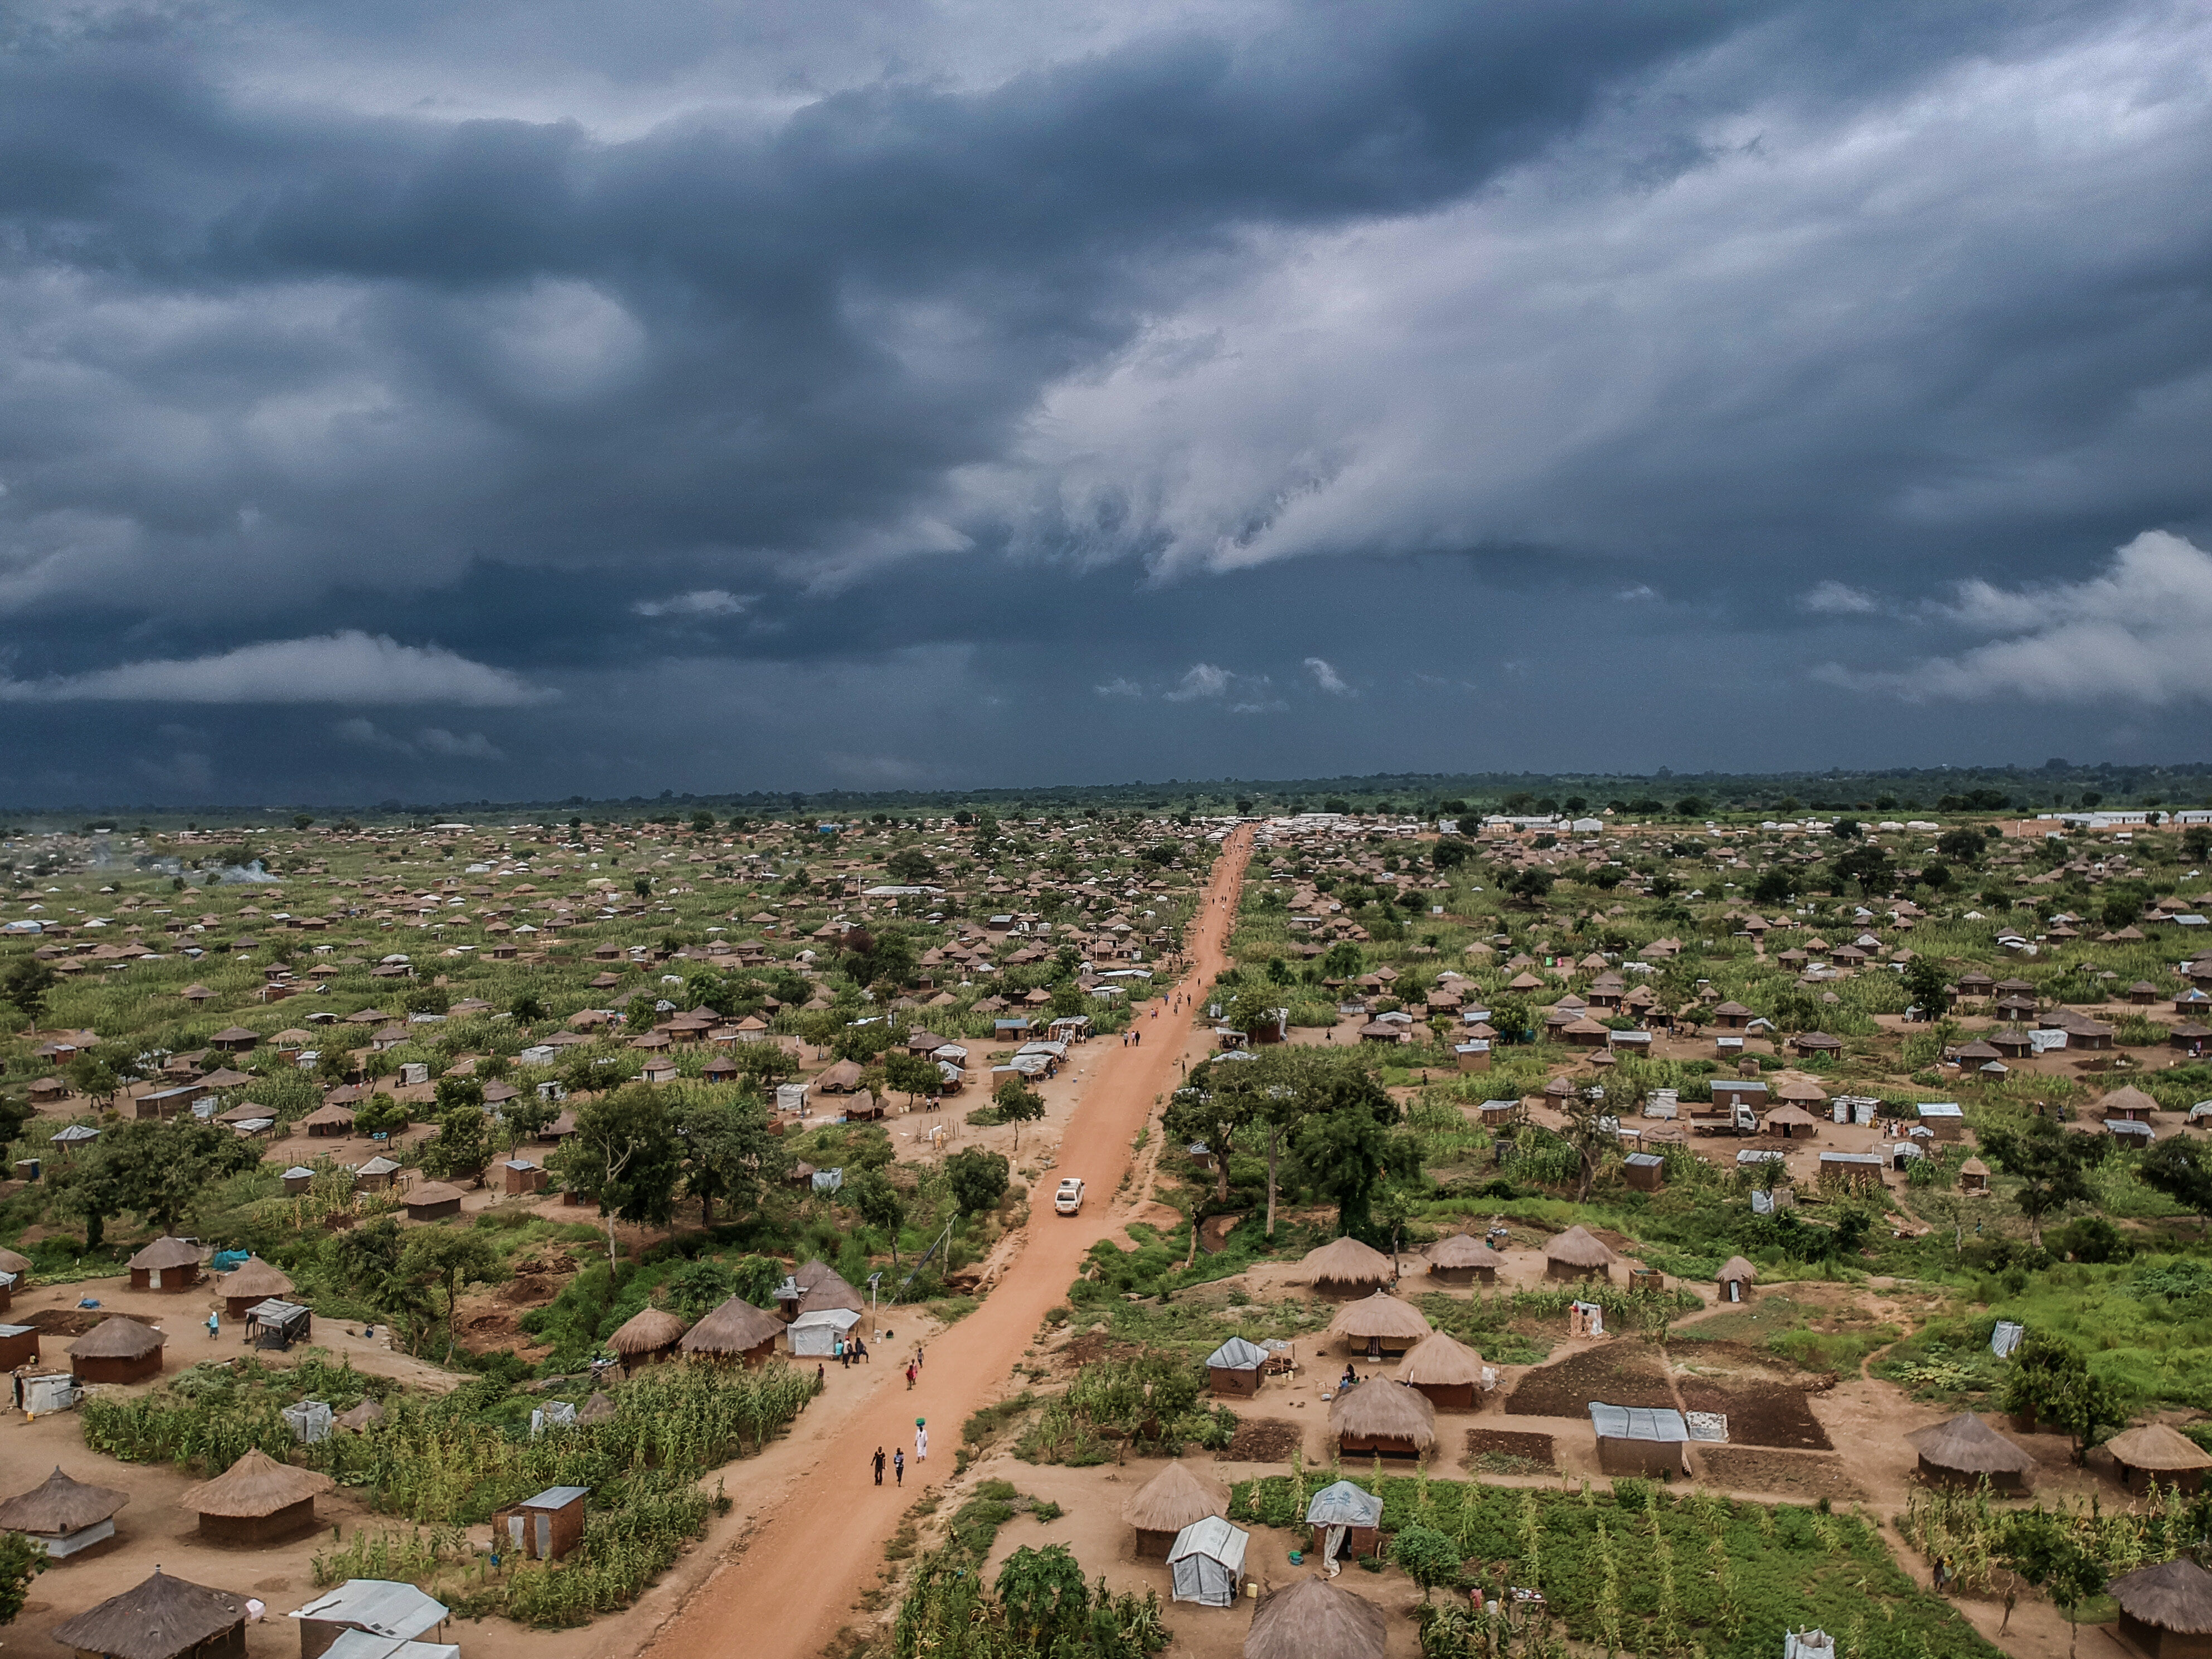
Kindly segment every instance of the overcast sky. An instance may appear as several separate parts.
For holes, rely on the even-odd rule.
[[[783,0],[15,1],[0,21],[0,802],[343,802],[1506,769],[1646,769],[2203,758],[2212,668],[2212,5],[1558,1],[1342,5],[1273,0]]]

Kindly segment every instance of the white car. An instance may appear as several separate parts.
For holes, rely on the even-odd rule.
[[[1054,1207],[1057,1213],[1067,1216],[1077,1215],[1080,1211],[1085,1197],[1085,1183],[1079,1177],[1066,1177],[1059,1182],[1054,1199]]]

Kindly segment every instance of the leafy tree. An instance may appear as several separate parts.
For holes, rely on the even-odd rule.
[[[1507,996],[1491,1000],[1491,1024],[1502,1039],[1509,1042],[1522,1042],[1534,1025],[1535,1018],[1532,1006],[1526,999],[1516,996]]]
[[[1039,1654],[1057,1652],[1064,1638],[1073,1645],[1087,1619],[1090,1593],[1080,1565],[1066,1545],[1049,1545],[1041,1549],[1025,1545],[1016,1550],[1002,1567],[994,1585],[1021,1651]]]
[[[1474,854],[1476,849],[1473,842],[1461,836],[1453,836],[1440,838],[1432,849],[1431,857],[1434,866],[1440,872],[1452,870],[1468,861]]]
[[[1236,1134],[1253,1116],[1258,1099],[1234,1074],[1242,1062],[1225,1065],[1218,1061],[1200,1066],[1170,1097],[1163,1115],[1163,1133],[1179,1146],[1203,1143],[1216,1160],[1216,1200],[1225,1205],[1229,1194],[1229,1163]]]
[[[2070,1204],[2089,1202],[2094,1195],[2087,1172],[2101,1163],[2108,1149],[2105,1136],[2066,1133],[2053,1120],[2038,1118],[2022,1130],[1986,1129],[1980,1134],[1981,1148],[2008,1174],[2022,1180],[2015,1201],[2029,1224],[2031,1239],[2040,1246],[2043,1218]]]
[[[865,1170],[845,1188],[861,1216],[869,1225],[884,1232],[890,1241],[894,1266],[897,1265],[897,1236],[906,1217],[906,1203],[902,1194],[880,1169]]]
[[[1532,866],[1515,872],[1502,883],[1503,890],[1524,905],[1532,908],[1538,907],[1549,894],[1556,880],[1553,872],[1540,867]]]
[[[82,1052],[73,1058],[64,1070],[64,1075],[76,1091],[88,1097],[100,1099],[103,1103],[112,1103],[113,1097],[123,1087],[122,1080],[106,1060],[93,1052]]]
[[[770,1133],[771,1118],[765,1102],[757,1096],[740,1095],[732,1100],[688,1095],[678,1099],[672,1111],[673,1128],[682,1145],[684,1192],[701,1203],[702,1226],[713,1226],[714,1206],[723,1203],[733,1215],[750,1213],[757,1208],[770,1181],[780,1177],[791,1161],[779,1137]]]
[[[1010,1166],[1007,1158],[999,1154],[972,1147],[954,1153],[945,1160],[944,1171],[956,1201],[963,1215],[976,1215],[988,1212],[1000,1202],[1010,1186]]]
[[[1425,1603],[1429,1601],[1434,1587],[1454,1581],[1461,1571],[1464,1552],[1455,1539],[1427,1527],[1416,1524],[1400,1529],[1391,1547],[1390,1559],[1422,1588]]]
[[[1018,1076],[1008,1078],[999,1085],[994,1094],[994,1107],[1001,1121],[1016,1124],[1014,1148],[1018,1151],[1019,1124],[1041,1119],[1045,1115],[1045,1103],[1042,1096]]]
[[[1703,817],[1709,810],[1709,804],[1701,798],[1692,796],[1681,799],[1675,803],[1675,811],[1679,816],[1693,818]]]
[[[21,1613],[27,1598],[27,1589],[30,1579],[51,1565],[44,1547],[26,1534],[12,1533],[0,1534],[0,1624],[10,1623]]]
[[[1895,878],[1891,858],[1886,850],[1873,842],[1863,842],[1849,848],[1836,859],[1833,867],[1838,883],[1856,882],[1864,894],[1872,895],[1888,891]]]
[[[899,1048],[887,1054],[884,1061],[886,1085],[906,1094],[910,1108],[917,1096],[935,1091],[943,1083],[936,1061],[923,1054],[915,1054]]]
[[[475,1229],[438,1226],[416,1229],[409,1233],[397,1266],[398,1277],[425,1291],[434,1288],[442,1291],[448,1338],[447,1357],[450,1363],[456,1341],[453,1322],[459,1290],[464,1283],[489,1281],[504,1276],[503,1264],[489,1237]]]
[[[1347,980],[1358,977],[1364,969],[1364,956],[1358,944],[1350,940],[1340,940],[1331,946],[1320,962],[1321,972],[1325,978]]]
[[[51,1177],[61,1210],[86,1226],[87,1249],[98,1248],[106,1218],[135,1210],[167,1234],[205,1197],[208,1188],[258,1163],[258,1151],[221,1126],[187,1116],[169,1121],[131,1121],[107,1128],[98,1141],[55,1170]]]
[[[773,1041],[738,1043],[733,1057],[741,1073],[750,1081],[764,1089],[797,1074],[800,1068],[799,1059]]]
[[[355,1108],[355,1127],[359,1133],[370,1135],[392,1135],[404,1130],[412,1121],[410,1105],[392,1092],[373,1092]]]
[[[650,1085],[633,1085],[586,1102],[576,1113],[576,1131],[561,1153],[562,1173],[570,1187],[594,1203],[605,1221],[610,1265],[616,1261],[615,1219],[664,1226],[672,1216],[678,1185],[683,1175],[683,1152],[663,1096]]]
[[[1938,1020],[1948,1012],[1952,1004],[1949,977],[1941,963],[1928,956],[1917,954],[1904,975],[1904,988],[1929,1021]]]
[[[2185,829],[2181,839],[2181,848],[2185,860],[2193,864],[2201,865],[2212,859],[2212,825],[2191,824]]]
[[[1954,874],[1948,866],[1940,862],[1931,860],[1921,868],[1918,879],[1932,890],[1939,892],[1951,885]]]
[[[480,1106],[461,1104],[438,1115],[438,1133],[421,1150],[420,1163],[426,1174],[437,1180],[480,1174],[490,1160],[491,1141],[489,1121]]]
[[[408,1310],[415,1300],[411,1289],[400,1282],[399,1266],[404,1239],[398,1219],[386,1214],[337,1234],[330,1244],[334,1276],[354,1294],[372,1307],[390,1310]]]
[[[697,1320],[738,1292],[734,1275],[724,1262],[710,1256],[684,1262],[670,1274],[666,1283],[668,1307],[686,1320]]]
[[[2101,1567],[2060,1520],[2039,1509],[2008,1518],[1995,1555],[2028,1583],[2044,1590],[2069,1619],[2069,1656],[2075,1652],[2078,1636],[2077,1613],[2081,1603],[2103,1592],[2106,1580]]]
[[[920,848],[908,847],[893,853],[886,861],[886,872],[897,882],[910,885],[920,885],[928,883],[938,873],[933,860]]]
[[[2212,1216],[2212,1160],[2206,1159],[2199,1146],[2179,1136],[2156,1142],[2136,1159],[2133,1171],[2139,1181],[2195,1213],[2202,1224]]]
[[[481,1112],[484,1104],[483,1083],[475,1076],[447,1076],[438,1079],[434,1089],[434,1099],[436,1113],[441,1121],[445,1115],[466,1107]]]
[[[39,1020],[44,1015],[58,977],[47,963],[27,957],[12,963],[0,975],[0,1000],[13,1005],[25,1014],[34,1033]]]
[[[1937,852],[1945,859],[1954,863],[1978,865],[1986,848],[1986,841],[1979,830],[1970,826],[1964,826],[1944,832],[1936,843]]]
[[[1376,1234],[1370,1206],[1386,1177],[1417,1176],[1421,1160],[1417,1141],[1397,1129],[1398,1109],[1373,1074],[1353,1056],[1346,1056],[1316,1078],[1309,1097],[1310,1108],[1291,1135],[1291,1146],[1310,1185],[1338,1205],[1338,1231],[1374,1243]]]
[[[510,1003],[510,1012],[515,1021],[527,1024],[543,1020],[546,1016],[544,1003],[537,994],[525,991],[514,997]]]
[[[1798,890],[1798,881],[1794,872],[1776,866],[1762,872],[1752,886],[1752,897],[1755,902],[1764,907],[1776,907],[1786,904],[1795,896]]]

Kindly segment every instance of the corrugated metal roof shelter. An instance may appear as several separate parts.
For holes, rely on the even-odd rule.
[[[1241,1336],[1231,1336],[1206,1358],[1211,1386],[1213,1394],[1247,1396],[1257,1394],[1267,1358],[1266,1352]]]
[[[1172,1579],[1171,1600],[1217,1607],[1233,1607],[1241,1589],[1249,1534],[1219,1516],[1207,1516],[1187,1525],[1178,1534],[1168,1557]]]
[[[1620,1475],[1655,1475],[1668,1472],[1680,1474],[1685,1468],[1684,1448],[1690,1437],[1688,1426],[1680,1412],[1665,1408],[1636,1407],[1589,1401],[1588,1407],[1596,1436],[1601,1468],[1606,1474]]]
[[[355,1578],[287,1615],[301,1621],[301,1659],[320,1659],[348,1631],[397,1642],[408,1642],[443,1625],[449,1609],[410,1583]]]

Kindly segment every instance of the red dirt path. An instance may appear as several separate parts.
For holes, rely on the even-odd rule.
[[[1084,1213],[1072,1219],[1053,1215],[1041,1189],[1023,1249],[981,1307],[929,1346],[917,1388],[888,1389],[825,1443],[813,1474],[798,1483],[646,1647],[647,1659],[685,1659],[739,1650],[750,1659],[813,1659],[854,1617],[854,1603],[878,1578],[884,1546],[915,1494],[950,1475],[964,1419],[1000,1394],[1051,1308],[1060,1304],[1092,1243],[1115,1234],[1146,1198],[1134,1192],[1118,1207],[1114,1196],[1156,1099],[1176,1087],[1190,1030],[1185,1016],[1166,1012],[1140,1022],[1147,1042],[1108,1052],[1062,1140],[1054,1173],[1082,1175],[1090,1191]],[[1186,941],[1191,969],[1175,989],[1200,992],[1225,963],[1224,951],[1250,847],[1250,831],[1240,829],[1225,845]],[[906,1448],[908,1492],[873,1486],[866,1466],[877,1446]],[[927,1463],[914,1462],[914,1419],[928,1419],[933,1455]]]

